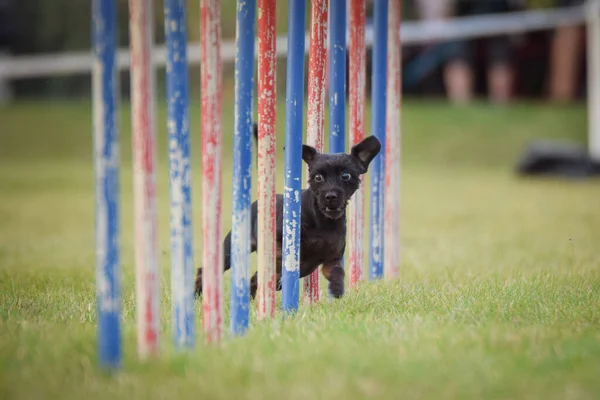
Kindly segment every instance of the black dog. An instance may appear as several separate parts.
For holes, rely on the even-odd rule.
[[[322,264],[322,273],[329,282],[329,289],[332,295],[337,298],[342,297],[344,290],[344,271],[341,264],[345,249],[346,239],[346,220],[345,211],[347,203],[361,183],[360,176],[366,173],[370,163],[381,149],[381,142],[374,136],[369,136],[353,147],[350,154],[320,154],[312,146],[302,145],[302,159],[307,163],[309,172],[309,186],[307,190],[302,190],[301,209],[300,278],[310,274]],[[283,195],[276,195],[276,241],[277,249],[276,256],[277,290],[281,290],[282,246],[283,206]],[[253,202],[251,210],[251,252],[257,251],[257,202]],[[230,269],[231,231],[224,240],[224,271]],[[195,286],[197,295],[202,294],[202,269],[198,268]],[[254,299],[257,289],[257,274],[253,275],[250,286],[250,295]],[[256,125],[253,132],[256,136]]]

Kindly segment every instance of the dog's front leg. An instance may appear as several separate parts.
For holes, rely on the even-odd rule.
[[[251,299],[255,299],[258,287],[258,273],[253,273],[255,274],[251,277],[250,284],[250,297]],[[276,291],[280,291],[282,290],[281,279],[281,275],[280,273],[276,273]]]
[[[324,276],[329,282],[329,290],[332,296],[336,298],[342,297],[344,292],[344,279],[345,273],[343,267],[342,269],[341,260],[335,260],[335,261],[323,264],[322,268],[322,272]]]

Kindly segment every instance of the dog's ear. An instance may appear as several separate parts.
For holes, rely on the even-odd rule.
[[[308,164],[310,164],[318,154],[317,150],[313,147],[308,145],[303,145],[302,152],[302,159]]]
[[[364,168],[363,173],[366,173],[369,165],[376,155],[380,152],[381,148],[381,144],[378,138],[374,136],[369,136],[361,141],[361,142],[352,147],[351,151],[351,155],[358,158]]]

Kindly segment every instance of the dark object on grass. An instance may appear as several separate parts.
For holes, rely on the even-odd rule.
[[[591,159],[586,148],[572,143],[543,140],[532,143],[526,150],[517,163],[517,173],[526,176],[557,176],[569,178],[578,179],[600,176],[600,163]]]

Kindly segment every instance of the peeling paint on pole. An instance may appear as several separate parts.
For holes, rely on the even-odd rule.
[[[202,170],[202,199],[203,205],[202,218],[203,240],[203,320],[206,343],[218,342],[222,339],[223,323],[223,287],[222,282],[223,262],[221,228],[222,157],[221,101],[222,85],[220,47],[220,0],[201,0],[201,32],[200,36],[201,46],[201,58],[200,62],[201,78]]]
[[[167,66],[166,70],[168,119],[167,123],[169,155],[169,174],[171,205],[171,273],[173,341],[176,348],[192,348],[195,343],[194,314],[194,268],[192,240],[191,174],[189,152],[189,122],[186,19],[185,14],[186,0],[165,0],[165,32],[167,55]]]
[[[374,280],[383,278],[383,263],[384,249],[383,245],[384,215],[384,196],[385,164],[386,108],[387,31],[388,9],[388,0],[374,0],[374,32],[372,62],[372,99],[371,106],[372,134],[378,138],[382,145],[382,151],[374,159],[371,164],[370,175],[371,173],[370,241],[369,279]]]
[[[117,34],[117,14],[114,0],[94,0],[92,10],[94,59],[93,64],[93,131],[95,178],[96,282],[96,291],[98,315],[98,342],[99,362],[102,367],[119,368],[122,358],[121,325],[120,239],[119,218],[120,211],[119,192],[119,143],[117,117],[117,81],[116,56]]]
[[[401,129],[400,125],[401,101],[401,47],[400,36],[401,4],[400,0],[390,0],[388,27],[388,46],[387,67],[388,79],[387,92],[386,137],[385,198],[384,277],[387,281],[399,277],[400,252],[401,248],[400,237],[400,194]]]
[[[361,0],[350,0],[350,19],[349,68],[350,72],[349,81],[349,92],[350,146],[356,145],[364,139],[365,91],[366,61],[365,32],[365,23],[366,17],[365,2]],[[364,267],[364,247],[363,243],[364,215],[364,188],[362,184],[354,195],[349,205],[348,220],[348,228],[349,278],[349,285],[352,289],[357,286],[358,282],[363,279]]]
[[[311,4],[311,21],[310,38],[308,84],[307,119],[307,134],[306,143],[321,152],[323,151],[324,126],[325,86],[327,55],[327,33],[328,11],[328,0],[313,0]],[[310,275],[304,278],[304,303],[308,305],[318,302],[320,298],[319,277],[319,270],[317,269]]]
[[[152,8],[149,2],[142,0],[129,0],[130,15],[131,81],[132,107],[134,196],[135,232],[135,246],[137,315],[138,353],[141,358],[157,355],[159,347],[158,333],[159,323],[159,282],[158,271],[156,202],[154,169],[156,164],[154,108],[154,72],[152,60],[153,30]]]
[[[241,335],[246,332],[249,322],[249,286],[251,238],[251,176],[252,154],[252,103],[254,60],[254,47],[256,4],[256,0],[239,0],[237,5],[235,74],[234,135],[233,160],[232,226],[231,237],[231,322],[230,329],[232,335]]]
[[[276,0],[258,0],[258,7],[258,118],[258,253],[258,319],[273,318],[275,315],[275,285],[276,281],[275,260],[276,240],[275,236],[276,220],[276,195],[275,191],[276,169]]]
[[[304,101],[304,72],[305,26],[306,0],[290,0],[288,4],[288,33],[286,99],[285,161],[284,172],[285,185],[283,211],[282,298],[282,308],[284,312],[295,312],[299,304],[299,284],[301,220],[302,158],[303,107]]]

